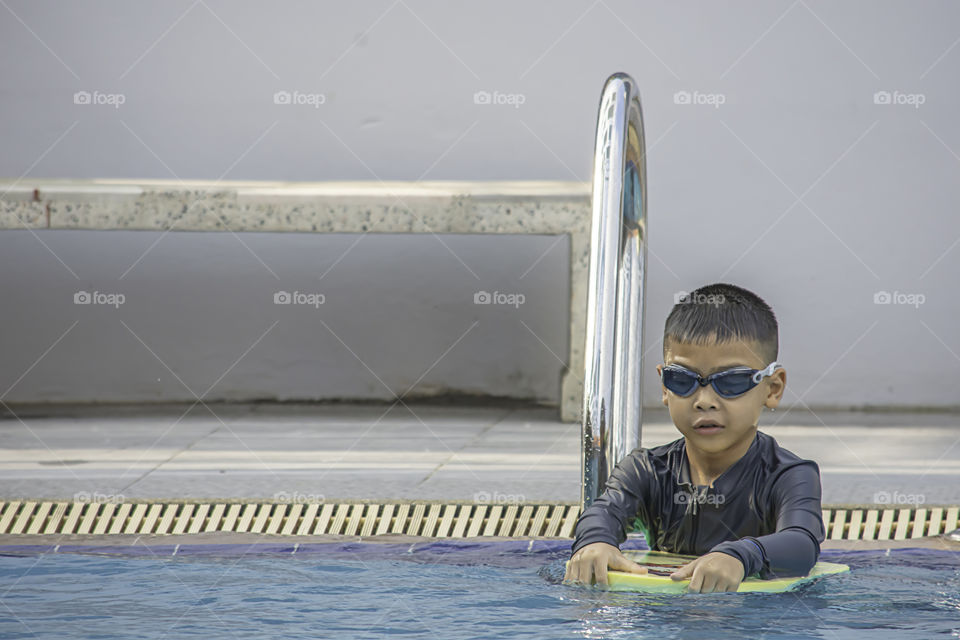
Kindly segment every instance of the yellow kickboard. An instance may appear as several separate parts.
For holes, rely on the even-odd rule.
[[[686,593],[690,580],[674,581],[669,575],[698,556],[674,554],[658,551],[637,551],[627,550],[622,553],[629,559],[648,568],[649,574],[637,574],[612,570],[608,571],[609,591],[630,591],[652,593],[677,594]],[[806,576],[788,577],[765,580],[755,577],[748,577],[740,583],[737,592],[753,592],[776,593],[788,591],[802,584],[810,582],[825,576],[849,571],[848,565],[818,561]]]

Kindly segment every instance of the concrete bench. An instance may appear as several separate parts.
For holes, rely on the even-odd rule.
[[[26,178],[0,181],[0,229],[114,230],[355,233],[522,234],[569,235],[571,249],[569,319],[570,351],[562,381],[560,420],[578,422],[582,409],[587,281],[589,268],[591,207],[589,182],[323,182],[314,183],[129,180],[62,180]]]

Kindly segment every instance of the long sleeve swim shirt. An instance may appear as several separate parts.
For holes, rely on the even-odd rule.
[[[583,512],[577,522],[572,553],[591,543],[603,542],[619,547],[636,524],[643,532],[650,549],[699,556],[712,552],[722,552],[739,559],[744,567],[744,578],[755,575],[762,579],[806,575],[817,561],[825,534],[821,511],[821,486],[819,468],[815,461],[802,459],[780,446],[772,436],[758,431],[747,452],[716,479],[712,486],[692,485],[684,438],[653,448],[636,448],[617,464],[606,483],[604,492]]]

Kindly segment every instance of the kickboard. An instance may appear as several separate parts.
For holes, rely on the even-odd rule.
[[[680,594],[686,593],[690,580],[674,581],[669,575],[698,556],[674,554],[658,551],[639,551],[627,550],[622,553],[629,559],[647,568],[649,574],[636,574],[612,570],[608,571],[608,591],[629,591],[651,593]],[[806,576],[787,577],[765,580],[751,576],[741,582],[736,592],[753,592],[776,593],[788,591],[825,576],[849,571],[848,565],[818,561]]]

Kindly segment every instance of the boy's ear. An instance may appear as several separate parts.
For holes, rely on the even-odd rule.
[[[786,373],[785,369],[781,368],[775,371],[768,379],[769,383],[769,391],[768,396],[764,404],[771,409],[776,408],[779,404],[782,398],[786,384]]]
[[[660,376],[661,380],[662,402],[665,406],[669,406],[668,403],[667,390],[662,384],[662,364],[658,364],[656,367],[659,376]]]

